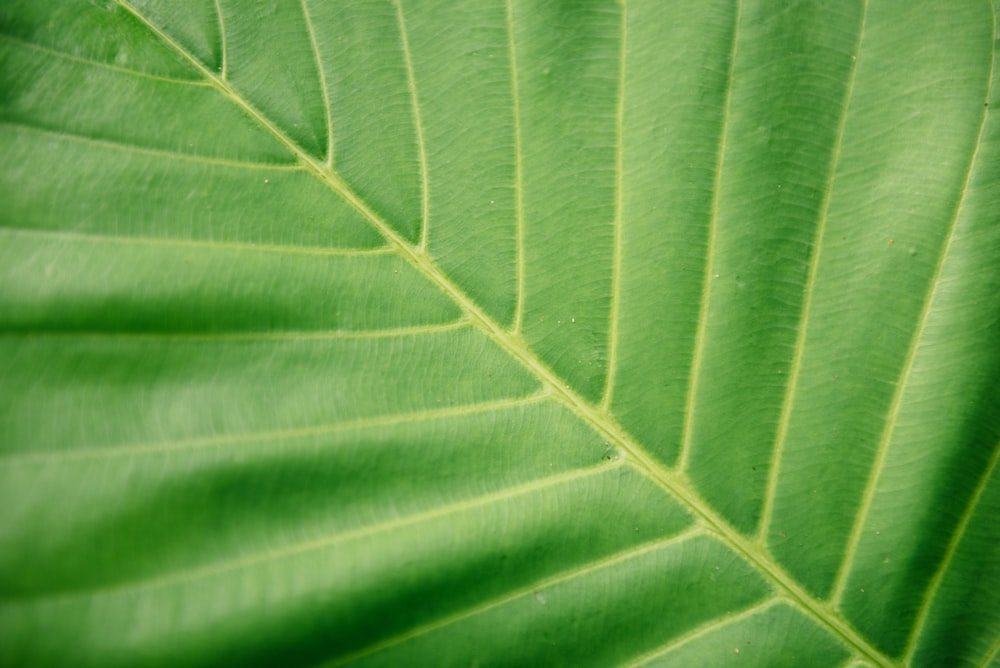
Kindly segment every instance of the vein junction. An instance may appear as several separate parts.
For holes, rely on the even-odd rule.
[[[365,218],[403,258],[454,301],[477,327],[534,375],[552,395],[582,420],[615,444],[624,452],[632,465],[663,489],[680,500],[711,531],[716,534],[731,548],[753,564],[798,607],[840,638],[856,652],[880,666],[893,666],[893,662],[868,643],[827,604],[813,597],[803,589],[755,543],[735,530],[700,497],[683,475],[667,469],[650,455],[623,430],[606,411],[588,402],[538,358],[521,337],[498,324],[437,266],[423,247],[409,243],[359,197],[330,165],[307,152],[214,71],[197,58],[125,0],[117,0],[120,5],[132,14],[162,40],[198,69],[210,84],[286,147],[303,166]]]

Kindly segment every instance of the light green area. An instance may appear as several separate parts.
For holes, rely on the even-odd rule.
[[[729,618],[715,621],[661,649],[639,665],[646,666],[687,666],[700,665],[723,666],[757,666],[769,668],[828,665],[840,665],[849,655],[846,649],[793,607],[779,599],[754,606]]]
[[[824,2],[592,0],[586,2],[300,1],[10,0],[0,10],[0,450],[0,664],[21,666],[612,665],[904,666],[995,665],[1000,661],[1000,132],[997,0]]]

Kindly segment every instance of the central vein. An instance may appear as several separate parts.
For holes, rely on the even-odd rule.
[[[626,455],[632,465],[663,489],[681,501],[711,530],[722,538],[727,545],[752,563],[799,607],[872,662],[889,668],[895,664],[864,640],[826,603],[812,597],[760,548],[733,528],[704,501],[682,474],[669,470],[652,457],[622,429],[608,412],[592,404],[576,392],[535,355],[520,335],[509,331],[497,323],[439,268],[423,248],[409,243],[363,201],[332,168],[307,152],[244,98],[223,78],[213,71],[131,5],[123,0],[118,3],[200,71],[209,83],[285,146],[301,164],[365,218],[391,245],[395,251],[457,304],[480,330],[539,379],[552,395],[586,423],[617,445]]]

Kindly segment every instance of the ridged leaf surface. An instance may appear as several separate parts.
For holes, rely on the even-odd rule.
[[[0,619],[0,664],[14,666],[613,665],[1000,666],[1000,156],[997,1],[583,0],[579,1],[7,0],[0,7]]]

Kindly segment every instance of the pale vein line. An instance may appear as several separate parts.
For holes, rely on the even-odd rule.
[[[617,368],[619,325],[620,312],[623,233],[623,155],[624,113],[625,106],[628,23],[627,2],[621,2],[621,16],[619,62],[619,80],[616,116],[615,195],[614,233],[614,243],[612,263],[612,295],[608,341],[608,363],[601,407],[605,411],[609,410],[612,402]]]
[[[868,479],[860,507],[855,519],[845,554],[839,569],[831,600],[835,606],[839,603],[848,579],[849,566],[853,560],[869,510],[874,498],[878,480],[886,460],[892,436],[902,403],[902,398],[910,377],[924,331],[928,321],[946,261],[951,249],[957,224],[964,207],[971,177],[976,165],[989,108],[984,107],[976,136],[976,140],[955,207],[934,273],[928,285],[921,312],[908,349],[887,415],[886,422],[879,441],[874,465]],[[995,61],[995,55],[989,67],[985,99],[990,99]],[[994,37],[997,23],[994,18]]]
[[[651,552],[671,547],[695,538],[704,532],[697,524],[681,533],[662,539],[642,544],[544,579],[500,597],[420,626],[357,651],[322,664],[328,668],[344,665],[359,659],[412,640],[453,624],[497,608],[540,591],[597,571],[615,566],[631,559],[640,557]]]
[[[428,245],[430,220],[429,215],[429,197],[428,168],[423,128],[411,52],[402,4],[402,0],[394,0],[407,75],[408,86],[411,98],[412,113],[416,136],[421,180],[421,214],[422,218],[419,251],[426,252]]]
[[[523,167],[519,81],[513,14],[513,0],[506,0],[506,18],[509,54],[511,69],[511,80],[513,115],[515,171],[515,217],[517,290],[513,333],[518,334],[522,331],[525,296],[525,268],[524,233]]]
[[[968,525],[989,482],[1000,458],[1000,441],[994,447],[993,455],[980,480],[953,534],[943,559],[929,586],[924,595],[917,619],[911,631],[904,655],[903,664],[909,665],[938,589],[948,570]]]
[[[394,249],[386,246],[368,249],[333,248],[264,244],[244,242],[227,242],[207,240],[164,238],[72,232],[67,231],[6,227],[0,227],[0,234],[8,234],[18,236],[33,236],[55,238],[72,242],[108,243],[162,247],[190,248],[201,250],[216,250],[338,257],[371,257],[383,255],[396,255]]]
[[[694,416],[703,359],[712,282],[713,282],[715,242],[722,178],[728,139],[735,66],[737,58],[738,39],[742,6],[742,0],[736,0],[734,12],[732,41],[727,76],[727,86],[714,179],[706,246],[706,263],[700,303],[698,321],[687,393],[681,450],[676,469],[681,472],[685,470],[692,446]]]
[[[998,637],[994,643],[986,653],[981,664],[982,668],[988,668],[994,659],[1000,651],[1000,637]]]
[[[228,79],[228,51],[226,30],[223,12],[221,5],[221,0],[215,0],[215,6],[217,15],[220,38],[221,58],[220,75],[222,79]]]
[[[743,621],[749,618],[765,613],[783,601],[782,596],[771,596],[773,597],[755,603],[735,614],[729,614],[698,627],[693,630],[642,656],[627,664],[630,668],[636,668],[677,649],[712,632]]]
[[[473,323],[467,316],[450,322],[369,330],[257,331],[213,332],[130,332],[126,331],[18,330],[0,331],[0,338],[52,339],[70,341],[92,340],[99,341],[112,341],[124,343],[209,343],[276,342],[353,340],[357,341],[396,338],[405,338],[447,332],[471,327]]]
[[[16,122],[0,121],[0,128],[9,128],[16,133],[40,135],[54,139],[83,143],[124,152],[209,165],[251,170],[286,171],[303,171],[303,166],[296,164],[274,164],[233,160],[129,144],[112,140],[90,137]]]
[[[870,664],[853,656],[849,656],[840,666],[842,668],[869,668]]]
[[[34,602],[44,601],[48,603],[70,599],[93,598],[174,586],[330,548],[337,545],[383,533],[387,533],[423,523],[504,502],[519,497],[573,483],[587,478],[599,476],[624,465],[621,459],[585,468],[571,470],[505,488],[499,491],[455,502],[370,525],[314,539],[291,544],[275,549],[269,549],[250,555],[220,561],[204,566],[172,572],[164,575],[116,583],[91,589],[56,592],[30,598]]]
[[[71,462],[86,459],[102,459],[175,453],[182,450],[194,450],[238,444],[277,440],[289,440],[347,432],[377,429],[419,422],[451,419],[513,410],[545,402],[552,398],[551,392],[543,391],[531,395],[456,406],[377,416],[309,426],[195,437],[170,441],[130,444],[119,446],[82,447],[69,450],[7,452],[0,455],[0,465],[10,465]]]
[[[153,74],[91,59],[26,41],[20,38],[6,34],[0,34],[0,40],[11,42],[25,48],[61,59],[99,68],[134,77],[183,86],[206,87],[210,86],[207,82]]]
[[[804,298],[800,313],[793,359],[779,421],[779,427],[769,467],[769,474],[764,506],[757,539],[763,548],[767,543],[767,534],[773,511],[781,462],[790,424],[790,418],[798,387],[815,285],[832,197],[832,192],[839,163],[848,114],[852,99],[856,78],[857,64],[860,54],[867,21],[868,0],[863,0],[862,13],[849,76],[833,151],[828,169],[828,177],[820,210],[819,221],[815,235],[806,284]]]
[[[724,520],[693,490],[683,475],[665,468],[633,441],[629,435],[612,419],[577,393],[532,352],[522,338],[501,327],[473,300],[451,281],[428,255],[409,243],[352,191],[338,174],[320,164],[223,81],[218,78],[197,59],[124,0],[116,1],[131,12],[161,39],[203,72],[216,88],[288,148],[322,182],[368,220],[373,227],[396,249],[398,253],[469,315],[485,334],[533,374],[562,403],[582,420],[621,448],[625,455],[633,459],[650,480],[677,498],[712,527],[730,546],[787,593],[799,609],[839,636],[848,644],[880,666],[891,667],[893,663],[865,640],[836,613],[831,606],[812,597],[775,562]]]
[[[334,155],[334,144],[332,114],[329,89],[324,67],[320,54],[318,42],[308,5],[308,0],[301,0],[301,6],[309,36],[312,49],[317,69],[324,107],[327,138],[326,154],[323,164],[329,167],[333,165]]]

